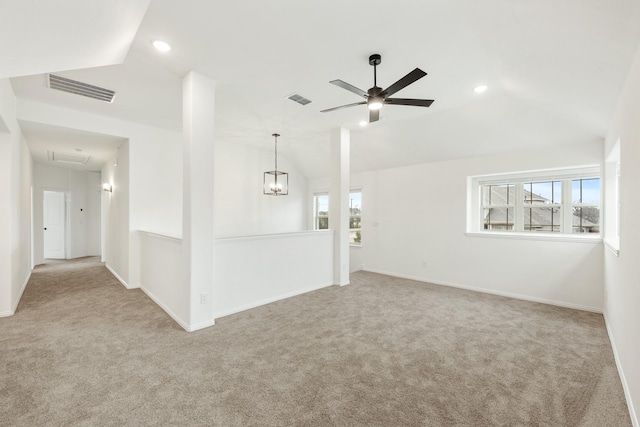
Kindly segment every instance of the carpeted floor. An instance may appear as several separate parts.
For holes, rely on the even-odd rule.
[[[626,403],[601,315],[544,305],[362,272],[353,274],[349,287],[330,287],[216,320],[214,327],[187,334],[139,290],[124,289],[95,257],[54,263],[36,267],[15,316],[0,319],[0,426],[119,425],[322,426],[631,426]]]

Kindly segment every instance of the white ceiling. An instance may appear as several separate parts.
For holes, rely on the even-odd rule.
[[[604,137],[640,38],[640,0],[487,0],[480,2],[476,0],[367,0],[304,2],[297,0],[191,1],[152,0],[123,64],[63,71],[58,74],[117,91],[113,105],[46,89],[43,74],[11,79],[17,96],[176,130],[181,128],[181,78],[191,69],[216,79],[216,131],[218,140],[272,149],[272,132],[282,133],[280,149],[309,177],[324,175],[327,169],[329,129],[342,126],[352,129],[352,168],[355,172],[514,150],[543,148],[560,144],[592,141]],[[357,123],[368,115],[365,105],[323,114],[319,110],[360,101],[356,95],[327,83],[338,78],[366,90],[373,85],[373,70],[366,60],[371,53],[382,54],[382,63],[378,68],[378,86],[387,87],[417,66],[429,75],[398,93],[397,97],[436,99],[430,108],[384,106],[381,121],[362,129]],[[174,46],[168,55],[153,50],[151,41],[160,38]],[[37,64],[41,71],[55,71],[54,53]],[[313,101],[302,107],[285,97],[295,92]],[[32,30],[31,45],[50,36],[51,31]],[[490,87],[482,96],[472,90],[482,82]],[[85,38],[85,30],[73,28],[74,38]],[[135,13],[143,1],[132,6]]]
[[[0,47],[0,78],[3,78],[72,69],[86,68],[119,63],[123,61],[151,0],[93,0],[71,1],[1,0],[0,5],[0,29],[2,36]]]
[[[78,130],[25,121],[21,120],[19,123],[35,162],[40,163],[46,163],[56,166],[79,170],[100,171],[102,166],[126,140],[125,138],[117,137]],[[84,164],[63,163],[53,162],[49,159],[51,151],[57,155],[76,157],[89,156],[88,161]]]

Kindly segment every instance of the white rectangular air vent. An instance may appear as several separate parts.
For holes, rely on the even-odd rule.
[[[48,84],[50,88],[95,99],[111,103],[115,96],[115,92],[111,90],[88,84],[52,74],[49,74]]]
[[[86,155],[82,155],[62,153],[50,151],[48,151],[48,160],[53,162],[83,165],[86,165],[89,160],[90,160],[91,156]]]
[[[298,94],[293,94],[287,97],[287,98],[291,100],[304,106],[312,102],[308,99]]]

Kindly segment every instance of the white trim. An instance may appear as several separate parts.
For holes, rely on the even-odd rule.
[[[193,332],[207,327],[214,326],[215,324],[215,319],[211,319],[191,326],[187,329],[186,328],[187,332]]]
[[[183,240],[181,236],[169,234],[165,233],[155,232],[139,229],[138,232],[148,236],[153,237],[170,240],[171,241],[175,241],[182,242],[182,239]]]
[[[464,234],[469,237],[483,237],[496,238],[511,239],[532,240],[551,241],[598,244],[602,243],[602,238],[598,235],[597,237],[565,234],[561,233],[555,233],[521,232],[522,233],[507,231],[502,232],[496,231],[469,231]]]
[[[615,254],[616,257],[619,257],[619,243],[610,239],[606,238],[602,240],[605,247]]]
[[[26,279],[25,279],[18,296],[13,302],[11,310],[2,312],[0,312],[0,317],[7,317],[12,316],[14,315],[16,311],[23,294],[30,279],[33,270],[29,270]]]
[[[268,298],[258,302],[248,304],[238,307],[223,311],[219,313],[214,313],[215,320],[216,319],[223,317],[254,308],[289,298],[306,293],[314,291],[331,286],[333,286],[333,282],[324,284],[308,288],[302,290],[298,290],[290,292],[273,297]],[[349,283],[345,283],[343,286]]]
[[[190,327],[188,322],[183,320],[177,315],[168,307],[164,304],[150,291],[143,285],[141,285],[140,288],[149,298],[161,308],[177,323],[184,329],[189,332],[190,331]]]
[[[633,403],[627,380],[626,379],[619,356],[613,335],[608,322],[606,312],[603,315],[606,328],[610,342],[619,376],[620,377],[628,408],[633,427],[640,427],[640,423],[637,416]]]
[[[534,182],[548,180],[560,180],[574,178],[576,179],[596,176],[600,177],[600,164],[594,164],[576,167],[566,167],[547,169],[501,173],[478,175],[467,177],[479,185],[504,184],[509,184],[530,181]]]
[[[364,270],[364,271],[417,281],[443,286],[458,288],[472,291],[512,298],[527,301],[557,306],[567,308],[574,309],[602,314],[603,310],[600,308],[587,306],[560,301],[507,292],[493,290],[489,289],[443,281],[402,274],[369,269]]]
[[[296,232],[270,234],[254,235],[239,236],[217,237],[215,239],[215,244],[219,244],[232,243],[242,241],[250,241],[267,239],[282,238],[292,238],[306,236],[316,236],[326,234],[333,234],[333,230],[329,229],[327,230],[312,230]]]
[[[116,271],[107,264],[105,262],[105,266],[112,275],[127,289],[134,289],[139,288],[136,286],[129,286],[126,281],[120,277]]]
[[[26,278],[22,286],[18,297],[14,302],[12,309],[13,315],[17,309],[17,308],[25,290],[32,273],[31,269],[28,273]]]

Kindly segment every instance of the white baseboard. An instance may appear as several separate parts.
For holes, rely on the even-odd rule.
[[[186,331],[191,332],[195,331],[209,327],[215,325],[215,319],[211,319],[206,321],[198,323],[199,324],[191,325],[190,328]]]
[[[622,367],[614,338],[608,322],[606,312],[602,314],[604,314],[604,319],[606,328],[611,345],[615,360],[617,369],[620,377],[628,408],[633,427],[640,427],[640,425],[631,397],[627,381]]]
[[[16,311],[23,294],[30,279],[32,272],[32,268],[28,273],[22,285],[19,293],[17,297],[13,302],[12,305],[11,310],[7,311],[0,312],[0,317],[7,317],[12,316],[14,315]]]
[[[141,284],[140,288],[149,298],[161,308],[177,323],[184,329],[189,332],[193,330],[188,321],[183,320],[176,314],[149,290]]]
[[[118,273],[107,264],[105,262],[105,265],[109,272],[127,289],[136,289],[140,286],[131,286],[123,279],[118,275]]]
[[[602,314],[604,312],[601,308],[586,306],[554,300],[507,292],[454,283],[407,275],[398,273],[368,269],[364,271],[412,280],[443,286],[458,288],[478,292],[490,294],[523,300],[574,309]]]
[[[262,300],[257,302],[248,304],[238,307],[222,311],[214,314],[214,316],[216,319],[257,307],[302,294],[306,293],[327,287],[332,286],[334,283],[329,283],[307,288],[302,290],[298,290],[290,292],[273,297]]]

